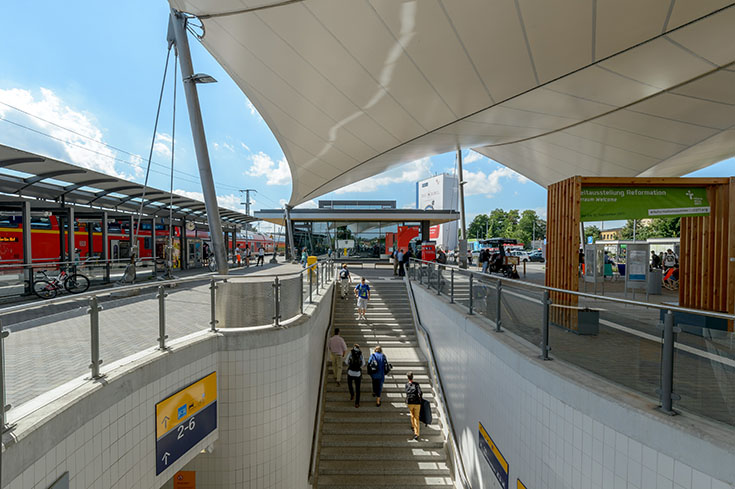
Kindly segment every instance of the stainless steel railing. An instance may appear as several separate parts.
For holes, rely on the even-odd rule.
[[[682,331],[675,324],[675,314],[679,316],[679,323],[686,324],[710,318],[728,322],[735,321],[735,314],[693,309],[670,304],[657,304],[563,289],[462,269],[456,266],[411,259],[407,272],[409,279],[424,287],[448,298],[449,302],[465,309],[468,315],[476,315],[490,321],[494,332],[502,332],[512,325],[520,332],[520,336],[539,342],[540,359],[551,360],[552,337],[565,328],[550,329],[552,318],[552,308],[566,309],[587,312],[594,309],[589,307],[590,303],[612,305],[612,309],[596,309],[609,316],[627,310],[627,316],[618,315],[622,322],[636,323],[637,329],[629,324],[618,324],[608,319],[601,319],[600,324],[617,329],[616,333],[637,338],[637,342],[661,343],[660,357],[656,359],[658,372],[646,371],[653,362],[651,356],[639,359],[639,367],[645,379],[637,383],[618,375],[608,374],[607,378],[627,386],[632,386],[647,395],[653,394],[648,388],[654,377],[659,376],[655,391],[662,411],[668,414],[675,414],[673,403],[682,398],[674,389],[677,376],[692,375],[691,379],[702,384],[694,387],[689,379],[679,381],[679,389],[688,389],[686,409],[732,425],[735,418],[726,405],[717,413],[708,405],[713,398],[727,398],[728,386],[722,383],[723,373],[727,376],[735,372],[735,335],[731,332],[695,327],[702,335],[691,340],[676,335]],[[574,362],[576,358],[583,358],[583,354],[575,350],[576,357],[570,353],[573,349],[598,348],[600,356],[624,354],[623,346],[615,345],[613,341],[600,340],[595,343],[584,343],[580,336],[557,336],[559,348],[565,353],[556,357]],[[585,300],[585,306],[573,306],[553,303],[552,293],[563,294]],[[676,351],[682,360],[698,369],[697,377],[674,364]],[[540,305],[541,314],[524,314],[532,324],[523,324],[523,319],[508,317],[512,311],[514,316],[524,316],[523,308],[536,308],[537,313]],[[526,306],[503,310],[502,303],[511,301],[525,301]],[[593,363],[580,361],[577,365],[588,369]],[[643,314],[647,310],[655,310],[659,315]],[[525,325],[533,327],[532,331],[524,330]]]
[[[69,295],[43,301],[15,305],[0,309],[0,316],[66,303],[86,303],[88,307],[90,330],[88,343],[90,358],[89,367],[92,379],[102,378],[105,374],[100,370],[103,363],[100,353],[100,312],[103,308],[99,299],[108,296],[154,289],[157,293],[156,297],[158,304],[158,325],[156,342],[151,341],[151,346],[156,345],[159,350],[169,350],[168,342],[166,313],[168,290],[181,285],[209,282],[210,332],[217,332],[216,295],[218,284],[232,278],[247,277],[247,275],[217,275],[213,273],[207,273],[178,279],[123,286],[78,294]],[[314,295],[326,290],[328,282],[335,277],[334,264],[330,262],[318,262],[300,271],[281,274],[265,274],[253,276],[258,279],[272,279],[274,288],[272,325],[277,328],[282,325],[280,283],[286,277],[300,276],[301,281],[301,314],[305,302],[313,303]],[[7,412],[13,407],[7,402],[6,365],[6,342],[11,333],[4,325],[0,329],[0,424],[3,433],[14,428],[7,421]]]

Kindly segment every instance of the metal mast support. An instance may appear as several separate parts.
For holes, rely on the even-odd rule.
[[[178,52],[181,71],[194,143],[208,221],[211,243],[214,252],[218,274],[228,274],[227,256],[224,245],[224,236],[219,214],[217,199],[212,173],[197,90],[196,83],[192,78],[194,74],[186,30],[186,18],[178,11],[171,8],[168,38],[168,42],[174,42]]]
[[[459,187],[460,221],[459,259],[459,266],[462,268],[467,268],[467,248],[466,225],[465,209],[464,188],[465,181],[463,179],[462,155],[460,147],[457,150],[458,173],[459,181],[458,183]]]
[[[286,227],[287,245],[290,251],[291,261],[294,263],[298,261],[297,251],[295,245],[292,223],[291,218],[291,212],[292,206],[285,205],[285,221]]]

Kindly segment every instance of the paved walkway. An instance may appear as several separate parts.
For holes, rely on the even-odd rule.
[[[73,379],[89,373],[90,355],[90,323],[86,300],[58,305],[40,306],[30,310],[3,316],[1,309],[2,325],[11,331],[5,342],[7,401],[16,407]],[[101,302],[103,309],[100,313],[100,355],[103,360],[102,369],[116,361],[157,345],[158,331],[158,310],[157,289],[152,287],[133,297],[105,297]],[[199,281],[168,289],[166,301],[167,333],[170,341],[209,328],[210,312],[209,278],[205,277]],[[288,263],[235,270],[232,275],[285,274],[300,271],[300,267]],[[13,419],[13,409],[8,414]]]

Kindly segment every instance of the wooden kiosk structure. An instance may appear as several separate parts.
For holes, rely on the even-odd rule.
[[[735,178],[657,178],[589,177],[575,176],[548,186],[547,229],[547,269],[545,282],[548,287],[578,291],[579,287],[579,252],[583,235],[580,231],[582,188],[640,188],[683,187],[693,189],[705,189],[710,209],[709,216],[681,217],[679,285],[679,304],[684,307],[735,314]],[[577,322],[572,309],[552,308],[551,318],[553,322],[576,330]],[[577,306],[577,297],[569,294],[552,293],[551,298],[555,304]],[[733,332],[733,325],[731,321],[727,328]]]

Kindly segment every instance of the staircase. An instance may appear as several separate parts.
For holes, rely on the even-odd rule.
[[[394,369],[386,376],[382,397],[382,405],[377,407],[371,393],[371,380],[363,368],[360,408],[355,408],[348,391],[345,366],[340,387],[336,384],[330,364],[327,373],[325,399],[320,441],[318,469],[314,487],[322,489],[391,488],[411,489],[418,488],[454,488],[447,462],[445,446],[426,361],[418,346],[407,291],[403,280],[392,280],[392,274],[381,277],[378,272],[365,271],[372,294],[367,311],[367,321],[357,321],[356,300],[352,294],[347,300],[336,299],[333,321],[333,327],[339,328],[349,348],[358,342],[366,361],[375,345],[380,345]],[[413,440],[408,409],[405,403],[404,385],[408,371],[414,371],[414,380],[420,383],[425,398],[432,403],[433,425],[422,425],[419,440]]]

